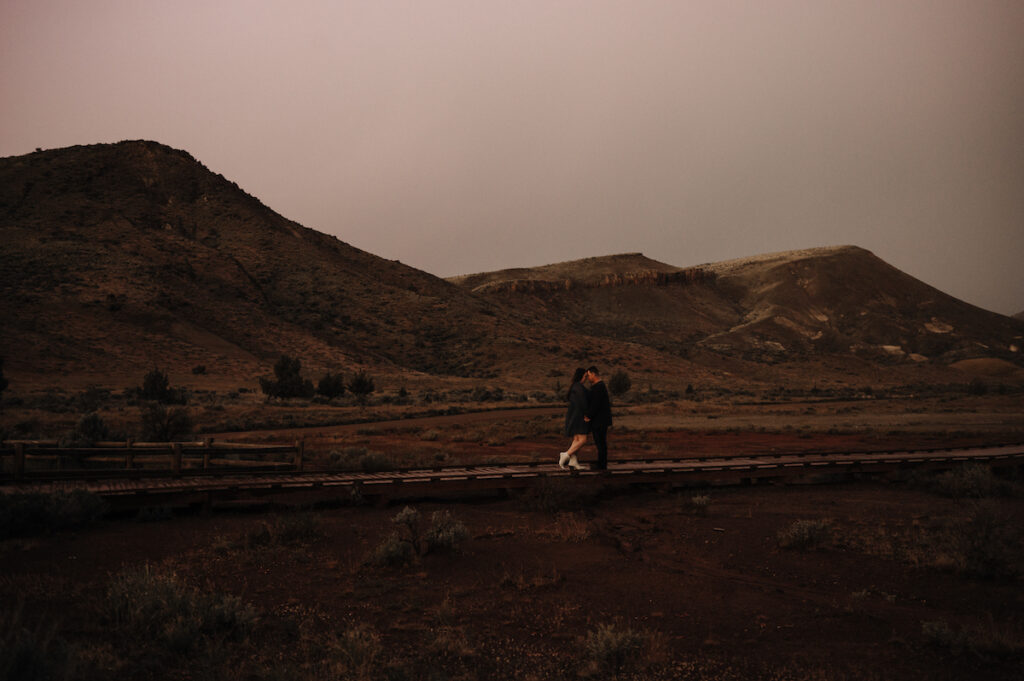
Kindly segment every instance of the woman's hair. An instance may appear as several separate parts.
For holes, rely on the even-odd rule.
[[[569,400],[571,399],[571,392],[573,385],[582,381],[583,377],[586,373],[586,369],[582,367],[577,367],[574,372],[573,377],[566,395],[566,399]]]

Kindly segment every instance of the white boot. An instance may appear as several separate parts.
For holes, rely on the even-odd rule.
[[[561,469],[566,469],[566,464],[569,460],[569,454],[565,451],[561,452],[560,451],[558,464]]]
[[[569,458],[568,465],[571,469],[575,470],[579,470],[582,468],[577,459],[576,455],[572,454]]]

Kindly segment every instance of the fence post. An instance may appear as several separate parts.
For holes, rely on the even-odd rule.
[[[132,449],[133,442],[131,438],[127,438],[125,445],[126,447],[125,464],[125,468],[130,469],[134,466],[134,453]]]
[[[212,445],[212,438],[204,438],[203,468],[204,469],[209,468],[210,460],[210,449]]]
[[[303,469],[304,447],[304,439],[296,440],[294,464],[297,471],[301,471]]]
[[[25,447],[23,443],[15,443],[14,477],[18,479],[22,478],[25,470]]]
[[[177,442],[172,444],[172,470],[175,477],[180,477],[182,470],[182,444]]]

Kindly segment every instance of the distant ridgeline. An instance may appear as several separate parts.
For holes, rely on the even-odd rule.
[[[473,291],[481,293],[515,293],[540,294],[560,292],[574,289],[597,288],[606,288],[624,286],[663,286],[713,282],[716,278],[716,273],[710,270],[699,268],[690,268],[682,270],[669,272],[647,270],[634,272],[605,274],[600,279],[588,280],[561,279],[557,280],[525,279],[513,279],[489,282],[476,287]]]

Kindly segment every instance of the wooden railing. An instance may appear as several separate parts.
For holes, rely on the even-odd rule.
[[[208,474],[254,468],[301,471],[304,464],[304,443],[300,440],[292,444],[254,444],[220,441],[208,438],[201,441],[183,442],[136,442],[132,440],[96,443],[88,447],[60,447],[58,441],[42,440],[11,440],[0,442],[0,479],[28,479],[93,476],[107,474],[115,476]]]

